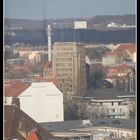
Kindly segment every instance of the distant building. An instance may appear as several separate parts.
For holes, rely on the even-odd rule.
[[[115,86],[120,89],[124,90],[126,92],[134,92],[135,90],[135,80],[136,82],[135,73],[135,69],[132,65],[124,63],[123,64],[117,65],[110,67],[106,68],[105,75],[105,79],[110,82]]]
[[[103,55],[102,62],[103,66],[112,66],[112,65],[120,63],[122,60],[122,58],[117,56],[118,55],[111,54],[110,55],[104,56]]]
[[[127,43],[123,43],[125,44],[119,44],[118,46],[115,50],[108,52],[103,56],[102,61],[103,65],[106,66],[110,66],[116,64],[118,64],[122,62],[126,62],[128,61],[133,62],[133,54],[136,50],[134,49],[136,48],[135,44]]]
[[[114,66],[107,68],[106,72],[106,76],[124,76],[125,75],[126,77],[127,74],[134,73],[134,71],[135,71],[133,67],[129,66],[128,64],[122,63],[122,64],[115,66]]]
[[[27,59],[19,58],[16,58],[12,59],[7,59],[7,63],[11,65],[23,65],[27,64]]]
[[[63,107],[63,95],[60,91],[53,83],[49,82],[34,82],[30,84],[30,81],[29,83],[25,82],[21,83],[20,82],[16,82],[14,83],[8,84],[8,82],[5,86],[5,94],[4,103],[7,104],[12,104],[12,100],[18,98],[19,100],[19,104],[18,104],[22,110],[34,119],[35,121],[40,122],[47,122],[58,121],[62,121],[64,120]]]
[[[75,21],[74,24],[74,29],[86,29],[87,27],[87,22],[85,21]]]
[[[52,62],[53,72],[54,75],[57,75],[58,81],[58,86],[63,93],[66,94],[66,93],[70,95],[78,94],[82,94],[86,89],[86,67],[85,56],[85,52],[84,45],[80,43],[72,42],[61,42],[59,43],[55,43],[53,47],[53,58]]]
[[[136,26],[134,25],[130,26],[125,24],[121,24],[123,25],[116,23],[112,22],[106,25],[108,26],[106,27],[111,28],[134,28]]]
[[[118,24],[116,23],[112,23],[114,22],[107,24],[107,27],[118,27]]]

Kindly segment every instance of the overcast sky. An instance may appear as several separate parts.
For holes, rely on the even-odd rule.
[[[136,0],[5,0],[4,17],[8,18],[27,19],[43,19],[62,18],[68,18],[87,17],[92,17],[98,15],[116,15],[135,14],[136,12],[136,8],[135,10],[136,4]]]

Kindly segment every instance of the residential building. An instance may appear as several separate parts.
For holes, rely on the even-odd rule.
[[[62,121],[64,120],[63,105],[63,95],[57,87],[51,82],[21,82],[17,81],[19,82],[7,83],[5,86],[5,92],[4,103],[7,104],[17,104],[21,109],[22,110],[34,119],[35,121],[40,122],[47,122],[58,121]]]
[[[106,66],[110,66],[114,64],[118,64],[124,62],[129,62],[127,61],[132,62],[133,62],[133,54],[136,50],[135,51],[136,47],[135,44],[127,43],[123,43],[125,44],[118,44],[118,46],[115,50],[107,52],[103,57],[102,60],[103,65]],[[134,55],[135,57],[135,54]]]
[[[95,118],[120,118],[125,119],[134,118],[135,116],[135,94],[133,93],[126,93],[123,91],[117,89],[111,88],[107,89],[107,88],[103,89],[100,89],[88,90],[84,98],[79,96],[80,97],[73,96],[71,102],[74,102],[77,108],[76,112],[75,110],[75,115],[77,112],[79,119],[80,119],[84,117],[84,119]],[[79,115],[82,114],[82,116]]]
[[[134,71],[135,71],[133,67],[129,66],[128,64],[122,63],[122,64],[114,66],[107,68],[106,72],[106,76],[124,76],[125,75],[126,77],[127,74],[134,73]]]
[[[53,57],[52,62],[53,74],[58,76],[58,85],[57,85],[60,89],[66,96],[66,94],[70,95],[81,94],[86,90],[86,68],[85,55],[85,51],[84,46],[82,43],[70,42],[57,42],[59,43],[55,43],[53,47]]]
[[[135,90],[135,79],[136,81],[135,74],[135,66],[133,66],[133,65],[129,63],[128,64],[126,63],[122,63],[124,64],[120,64],[110,67],[106,68],[105,75],[105,79],[111,83],[115,86],[124,90],[127,92],[134,92]]]
[[[29,116],[21,110],[14,105],[5,105],[4,108],[4,140],[47,140],[55,140],[55,137],[42,127],[35,121]]]

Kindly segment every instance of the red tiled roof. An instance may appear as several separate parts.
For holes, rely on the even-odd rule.
[[[135,49],[135,44],[128,43],[126,44],[120,44],[118,48],[116,50],[122,49],[126,49],[124,50],[129,49]]]
[[[56,86],[57,80],[57,78],[50,79],[39,76],[35,77],[35,80],[40,81],[53,82]]]
[[[110,55],[118,55],[116,54],[118,53],[109,51],[108,52],[107,51],[105,55],[107,56]]]
[[[127,50],[133,52],[135,51],[135,45],[133,44],[122,44],[114,51],[119,54],[124,55],[124,52],[125,54]]]
[[[44,67],[46,70],[50,67],[52,67],[52,61],[50,61],[46,62],[46,64],[44,66]]]
[[[118,80],[122,80],[126,79],[127,76],[125,75],[121,76],[107,76],[106,79],[113,79]]]
[[[33,131],[32,131],[27,138],[27,140],[40,140],[42,139],[38,136],[37,132]]]
[[[123,65],[119,65],[118,68],[119,69],[127,69],[132,68],[132,67],[126,64],[121,64]]]
[[[136,46],[134,44],[128,43],[127,44],[123,44],[119,45],[119,47],[115,49],[115,50],[111,52],[112,51],[106,52],[105,56],[112,55],[116,55],[121,56],[127,54],[127,50],[128,51],[132,53],[135,52]]]
[[[35,121],[25,113],[21,110],[15,106],[13,105],[5,105],[4,108],[4,135],[5,139],[8,139],[12,137],[12,138],[16,138],[20,140],[27,140],[27,138],[25,138],[20,134],[18,130],[19,130],[19,121],[27,125],[24,125],[24,129],[21,131],[25,131],[26,130],[28,134],[33,131],[37,131],[38,133],[39,134],[35,133],[40,136],[41,136],[42,140],[45,140],[50,138],[54,138],[54,136],[50,134],[47,130],[42,127]],[[41,140],[40,138],[39,140]],[[34,130],[35,129],[37,130]]]
[[[11,82],[13,83],[6,85],[8,84],[4,84],[4,95],[7,97],[17,97],[18,96],[25,90],[30,86],[30,83],[25,83],[15,82]]]
[[[21,71],[19,70],[27,72],[29,71],[29,67],[26,65],[14,65],[12,66],[15,72],[16,71]]]

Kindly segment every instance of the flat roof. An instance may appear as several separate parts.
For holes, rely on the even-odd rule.
[[[84,132],[85,130],[89,130],[88,131],[94,128],[95,129],[97,127],[110,127],[126,129],[134,130],[135,128],[135,119],[122,119],[114,118],[111,118],[107,119],[96,119],[90,120],[90,124],[86,123],[88,124],[83,125],[83,120],[74,120],[58,122],[54,122],[40,123],[40,125],[50,131],[57,131],[61,132],[62,131],[75,130],[79,130],[84,128]]]
[[[125,93],[124,91],[114,88],[104,88],[102,89],[93,89],[86,91],[85,95],[85,99],[87,96],[90,100],[90,98],[97,100],[109,100],[116,99],[131,98],[135,98],[135,93]]]

